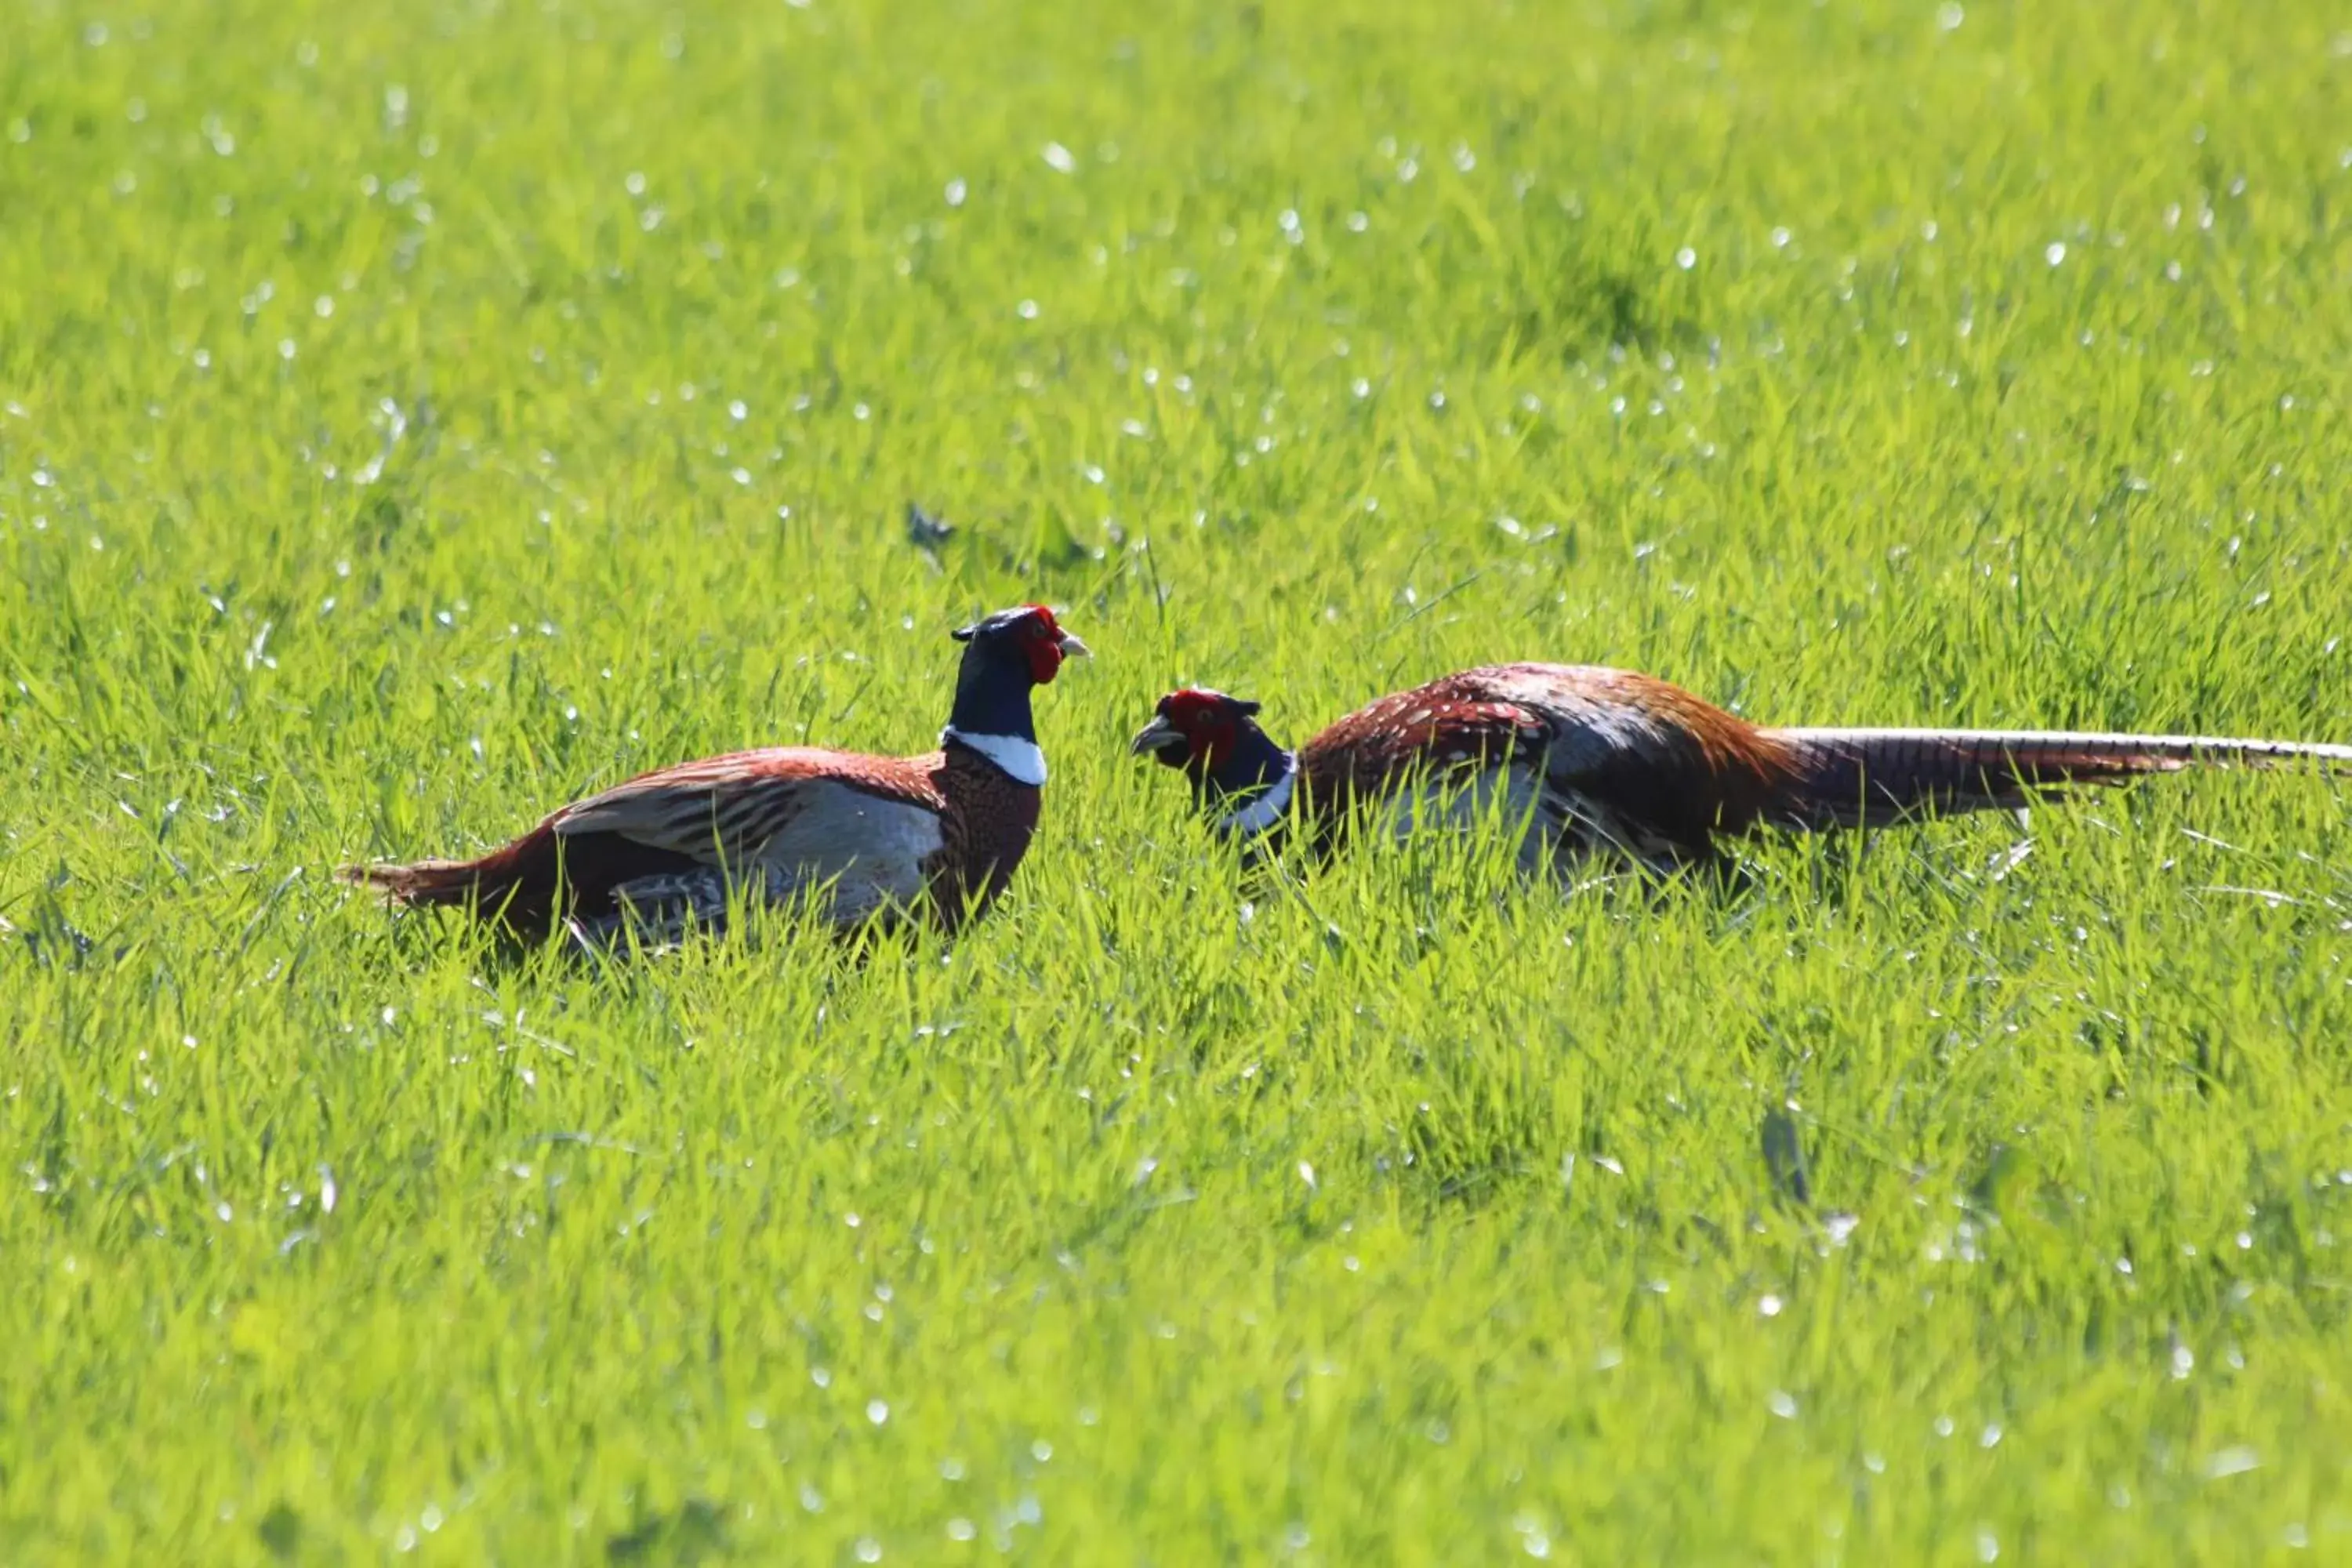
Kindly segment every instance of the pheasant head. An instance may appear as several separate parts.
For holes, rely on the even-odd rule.
[[[960,688],[978,679],[1013,677],[1023,686],[1051,683],[1066,657],[1088,657],[1091,651],[1078,637],[1060,627],[1051,608],[1042,605],[1028,605],[1000,611],[951,633],[955,640],[967,646],[959,681]]]
[[[1296,758],[1270,738],[1255,721],[1260,704],[1206,689],[1181,689],[1160,699],[1152,721],[1132,739],[1130,751],[1184,772],[1199,806],[1214,814],[1219,832],[1253,837],[1274,826],[1288,805],[1296,773]]]

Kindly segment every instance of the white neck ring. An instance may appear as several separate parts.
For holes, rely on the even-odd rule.
[[[1042,750],[1034,741],[1014,736],[967,733],[950,724],[941,732],[941,744],[953,742],[973,750],[1014,781],[1031,787],[1041,787],[1047,782],[1048,771]]]
[[[1219,819],[1216,827],[1221,834],[1255,837],[1271,827],[1285,814],[1294,792],[1297,772],[1296,758],[1286,752],[1283,770],[1275,782],[1241,806]]]

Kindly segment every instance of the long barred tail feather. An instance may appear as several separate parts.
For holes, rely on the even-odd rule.
[[[1790,765],[1763,816],[1782,826],[1806,829],[1882,826],[1907,817],[2019,807],[2053,797],[2071,785],[2119,784],[2147,774],[2213,765],[2352,769],[2352,746],[2224,738],[2074,732],[1864,729],[1778,729],[1767,733],[1788,747]]]
[[[461,905],[487,891],[484,864],[478,860],[426,859],[406,864],[382,863],[342,867],[337,874],[341,880],[380,890],[395,902],[413,905]]]
[[[392,902],[412,906],[472,907],[486,917],[526,931],[542,925],[552,914],[554,902],[563,889],[563,851],[550,824],[543,824],[499,848],[469,859],[432,858],[404,864],[346,865],[338,874],[343,880],[379,890]]]
[[[707,872],[709,868],[683,853],[606,832],[559,833],[552,816],[511,842],[472,859],[428,859],[407,863],[345,867],[340,873],[343,879],[380,890],[392,901],[404,905],[469,907],[481,917],[526,934],[538,934],[561,917],[576,914],[593,918],[613,912],[616,892],[651,879]]]

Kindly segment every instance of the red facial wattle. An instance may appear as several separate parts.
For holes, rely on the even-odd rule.
[[[1167,721],[1180,732],[1187,744],[1188,764],[1213,772],[1222,769],[1229,760],[1239,740],[1239,726],[1210,698],[1186,691],[1162,706],[1162,713]]]
[[[1033,605],[1026,607],[1032,614],[1025,629],[1024,648],[1034,683],[1041,685],[1050,683],[1056,676],[1065,658],[1061,645],[1063,635],[1049,607]]]

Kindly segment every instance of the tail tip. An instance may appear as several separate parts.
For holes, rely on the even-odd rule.
[[[415,902],[420,893],[433,891],[428,879],[420,875],[421,867],[399,863],[380,861],[372,863],[352,863],[340,866],[334,874],[339,882],[380,892],[388,903],[401,904]]]

